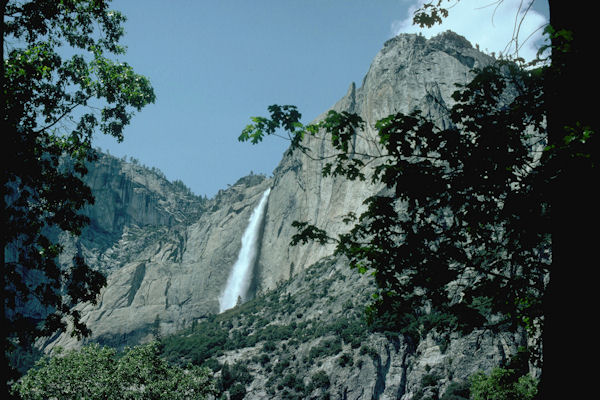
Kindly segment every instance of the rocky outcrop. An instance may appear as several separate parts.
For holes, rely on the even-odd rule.
[[[243,380],[247,399],[343,399],[348,400],[441,398],[455,388],[468,386],[469,377],[480,371],[488,372],[509,358],[525,340],[524,335],[482,331],[475,331],[467,335],[438,333],[433,331],[416,334],[371,330],[365,325],[363,310],[374,289],[371,277],[349,269],[344,259],[324,258],[283,283],[243,305],[212,318],[164,340],[164,351],[173,363],[202,362],[218,370],[228,364],[231,375]],[[223,370],[215,374],[219,380]]]
[[[160,228],[170,228],[175,226],[188,224],[198,218],[204,212],[206,200],[194,195],[180,182],[169,182],[161,172],[99,152],[97,160],[88,166],[88,173],[83,179],[92,190],[95,200],[94,204],[86,206],[83,211],[90,219],[90,224],[83,231],[81,236],[76,241],[68,235],[63,235],[60,240],[67,248],[61,259],[62,263],[68,263],[75,251],[82,251],[88,263],[107,273],[122,266],[128,257],[139,252],[144,245],[153,240]],[[139,237],[140,241],[131,241],[132,235]]]
[[[92,222],[79,240],[66,236],[61,238],[66,250],[61,257],[62,264],[68,264],[75,252],[82,252],[89,263],[107,274],[107,285],[102,291],[97,305],[85,304],[79,306],[84,321],[94,333],[82,343],[67,334],[47,339],[47,349],[57,346],[70,347],[93,341],[120,347],[149,340],[159,332],[166,334],[182,329],[197,320],[217,312],[219,308],[218,298],[239,250],[243,232],[253,208],[262,194],[273,182],[260,175],[252,175],[241,179],[228,189],[220,191],[212,200],[203,200],[193,195],[181,185],[168,182],[160,173],[103,154],[98,163],[91,167],[87,180],[97,201],[85,211]]]
[[[83,320],[94,333],[87,340],[122,347],[185,330],[173,340],[190,341],[189,352],[173,355],[185,361],[199,362],[192,354],[200,342],[193,337],[210,324],[211,329],[221,329],[225,345],[217,350],[206,349],[213,364],[244,365],[252,378],[244,384],[250,399],[305,398],[380,399],[438,398],[455,384],[464,384],[475,371],[488,370],[506,360],[525,340],[525,336],[477,331],[465,336],[428,332],[417,336],[391,332],[376,332],[365,329],[362,310],[374,288],[369,278],[348,269],[345,260],[331,257],[333,247],[314,244],[290,247],[294,220],[310,222],[334,235],[349,229],[341,220],[350,211],[360,214],[364,198],[382,189],[369,183],[322,176],[323,158],[333,152],[328,141],[309,136],[303,144],[310,150],[311,158],[299,152],[286,153],[270,179],[259,175],[246,176],[208,201],[193,195],[182,184],[169,182],[160,172],[104,155],[91,167],[87,178],[97,202],[85,210],[92,222],[80,238],[61,237],[65,250],[61,260],[66,266],[74,253],[81,252],[90,264],[107,273],[108,283],[96,305],[79,305]],[[448,123],[446,110],[451,106],[455,85],[467,83],[472,76],[471,69],[493,62],[491,58],[477,51],[463,38],[450,31],[428,40],[418,35],[401,35],[388,41],[375,58],[360,87],[353,84],[332,109],[358,113],[367,124],[352,140],[357,154],[375,151],[376,121],[392,113],[420,110],[442,127]],[[220,296],[239,251],[249,217],[265,190],[271,187],[251,291],[261,294],[253,300],[217,316]],[[66,334],[46,340],[46,348],[78,346],[82,344]]]
[[[473,77],[472,68],[485,66],[491,62],[492,58],[474,49],[465,38],[449,31],[429,40],[414,34],[400,35],[386,42],[382,50],[376,56],[359,89],[353,83],[344,97],[333,106],[332,110],[358,113],[366,123],[364,131],[358,133],[354,139],[355,152],[376,154],[377,133],[374,127],[378,120],[395,112],[409,113],[417,108],[442,126],[448,123],[446,109],[453,105],[452,93],[456,90],[456,84],[465,84]],[[287,278],[333,252],[332,247],[312,244],[290,248],[288,244],[296,232],[290,223],[295,220],[309,222],[336,236],[349,228],[342,222],[342,217],[351,211],[358,215],[363,208],[362,201],[381,188],[372,185],[369,180],[351,182],[342,178],[324,178],[321,173],[325,162],[312,159],[300,152],[284,155],[274,174],[274,185],[270,197],[270,210],[266,219],[263,246],[270,250],[262,253],[259,261],[260,281],[263,288],[271,288],[280,280]],[[318,159],[333,153],[330,142],[308,136],[303,144],[310,149],[311,157]],[[317,120],[326,117],[324,112]]]

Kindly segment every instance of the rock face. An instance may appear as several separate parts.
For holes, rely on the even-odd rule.
[[[359,89],[352,83],[346,95],[331,108],[337,111],[355,112],[366,122],[366,128],[355,137],[354,144],[357,153],[362,152],[374,154],[373,142],[378,139],[374,126],[378,120],[396,112],[409,113],[417,108],[442,126],[447,123],[445,108],[453,105],[452,93],[456,90],[455,84],[466,84],[472,77],[472,68],[485,66],[491,62],[491,58],[473,48],[466,39],[450,31],[428,40],[418,35],[400,35],[386,42],[383,48],[376,56]],[[364,198],[380,189],[371,185],[368,179],[364,182],[322,177],[323,162],[313,160],[298,151],[291,155],[286,154],[274,173],[274,182],[270,200],[270,211],[267,216],[263,244],[270,251],[261,253],[259,264],[261,273],[260,282],[264,288],[272,288],[277,281],[287,278],[332,252],[332,248],[313,244],[291,248],[287,245],[295,231],[290,221],[307,221],[334,235],[348,229],[342,222],[342,217],[352,210],[359,216]],[[305,143],[314,158],[326,156],[333,152],[329,142],[310,137]]]
[[[90,264],[108,274],[107,285],[103,290],[97,305],[86,304],[80,306],[83,319],[94,334],[85,341],[94,341],[119,347],[149,340],[159,331],[165,334],[179,330],[196,320],[217,312],[219,308],[218,298],[225,284],[228,272],[236,258],[243,232],[253,208],[262,194],[272,184],[271,180],[259,175],[244,177],[226,191],[220,191],[212,200],[204,200],[193,195],[183,185],[171,183],[157,172],[103,154],[98,163],[91,167],[87,180],[96,198],[95,204],[86,210],[92,222],[78,241],[65,236],[62,241],[66,248],[61,261],[67,265],[75,251],[80,251]],[[70,347],[80,345],[74,338],[65,334],[47,340],[48,349],[55,346]]]
[[[66,264],[74,252],[80,251],[92,265],[108,273],[108,282],[97,305],[80,305],[80,310],[93,335],[88,340],[120,347],[146,341],[159,334],[164,336],[213,318],[219,309],[219,298],[240,248],[242,236],[252,211],[266,189],[271,187],[251,292],[270,293],[272,303],[255,303],[251,320],[233,309],[224,314],[240,338],[261,331],[265,326],[314,329],[339,320],[342,331],[349,315],[359,315],[373,286],[346,267],[343,260],[331,259],[332,247],[311,244],[290,248],[289,241],[296,232],[290,223],[295,220],[310,222],[334,235],[348,229],[341,218],[350,211],[360,214],[363,199],[381,189],[368,182],[322,177],[323,162],[315,161],[300,152],[286,153],[271,178],[251,174],[209,200],[194,197],[183,185],[170,183],[158,172],[105,155],[91,169],[87,178],[97,202],[86,210],[93,223],[79,239],[61,238],[67,250],[62,261]],[[273,384],[286,387],[273,372],[284,361],[300,376],[309,396],[317,399],[323,388],[309,383],[320,370],[327,372],[327,393],[338,399],[409,399],[444,392],[457,376],[461,381],[479,369],[488,370],[505,359],[523,339],[479,332],[463,337],[438,337],[431,333],[416,343],[401,335],[367,334],[357,346],[344,338],[335,354],[325,345],[337,335],[323,329],[320,335],[279,340],[280,352],[271,354],[271,363],[256,362],[265,349],[265,340],[237,347],[218,356],[218,363],[242,362],[249,366],[253,378],[247,389],[251,399],[285,398],[282,391],[272,389]],[[449,31],[429,40],[417,35],[401,35],[388,41],[375,58],[359,89],[353,83],[346,94],[332,109],[358,113],[366,122],[366,128],[353,139],[356,153],[374,151],[375,122],[392,113],[420,110],[441,126],[447,125],[446,108],[451,106],[455,84],[466,84],[472,76],[471,68],[488,65],[493,59],[473,49],[465,39]],[[316,159],[332,153],[329,142],[311,136],[304,143]],[[46,347],[81,345],[67,335],[47,339]],[[437,376],[436,385],[430,385],[431,376]],[[297,359],[289,360],[285,354],[293,354]],[[277,310],[267,304],[280,304]]]
[[[237,308],[225,312],[163,340],[164,352],[172,363],[199,362],[222,368],[215,376],[220,380],[226,364],[232,376],[244,385],[247,399],[322,399],[371,400],[414,399],[465,398],[451,395],[456,389],[468,387],[469,377],[479,371],[489,371],[515,353],[518,345],[523,344],[524,336],[477,331],[467,335],[430,332],[419,337],[395,332],[375,332],[367,329],[363,317],[364,306],[374,288],[370,276],[358,274],[347,267],[344,259],[325,258],[296,274],[290,279]]]
[[[173,332],[197,319],[218,311],[218,297],[241,244],[240,239],[252,210],[264,189],[271,187],[255,278],[254,287],[261,290],[270,289],[333,252],[331,247],[312,244],[290,248],[289,243],[295,230],[290,223],[295,220],[310,222],[335,235],[347,229],[341,218],[350,211],[360,212],[363,199],[378,189],[367,182],[352,182],[339,178],[324,178],[321,173],[324,164],[298,152],[285,155],[270,180],[259,176],[249,176],[217,194],[214,199],[204,201],[192,195],[185,187],[168,182],[160,172],[104,155],[90,170],[87,178],[97,202],[86,210],[93,224],[77,242],[69,238],[62,238],[68,249],[64,257],[66,263],[73,251],[81,251],[89,262],[110,275],[99,306],[82,305],[82,311],[94,333],[93,339],[120,345],[139,341],[148,336],[158,320],[163,333]],[[462,37],[449,31],[429,40],[417,35],[400,35],[388,41],[376,56],[360,88],[351,85],[346,95],[333,106],[333,110],[355,112],[366,121],[366,128],[353,141],[357,152],[369,152],[376,134],[373,126],[381,118],[397,111],[408,112],[418,108],[442,125],[446,123],[444,107],[452,104],[451,96],[457,83],[466,83],[472,75],[471,68],[491,63],[491,58],[477,51]],[[333,150],[327,141],[310,137],[305,143],[313,157],[325,156]],[[64,336],[54,343],[73,344],[72,340]]]

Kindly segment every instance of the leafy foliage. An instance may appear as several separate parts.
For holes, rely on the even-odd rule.
[[[544,278],[550,264],[548,253],[549,243],[548,205],[542,189],[549,172],[539,168],[542,150],[546,142],[540,74],[536,71],[525,70],[510,62],[500,61],[475,72],[475,79],[454,93],[455,106],[447,112],[451,125],[440,129],[417,110],[408,115],[397,113],[381,119],[375,126],[378,132],[379,151],[373,154],[349,154],[356,130],[365,125],[359,116],[341,115],[331,110],[324,120],[301,131],[296,123],[291,133],[300,137],[322,133],[330,140],[334,155],[323,156],[337,160],[335,171],[349,179],[365,179],[364,165],[372,165],[371,182],[389,189],[365,199],[366,211],[358,217],[350,213],[345,220],[355,224],[349,233],[332,238],[324,231],[305,222],[293,222],[299,233],[293,237],[292,244],[300,244],[312,240],[322,243],[337,242],[336,254],[347,256],[352,267],[362,273],[371,272],[379,288],[367,311],[371,322],[384,328],[408,331],[416,329],[429,319],[432,328],[439,324],[465,330],[477,327],[506,325],[513,328],[523,325],[534,330],[533,321],[540,317]],[[278,118],[277,106],[271,106],[271,118]],[[307,148],[293,145],[291,149],[309,152]],[[328,175],[332,169],[326,166],[322,175]],[[278,127],[277,122],[264,122]],[[502,319],[489,317],[500,314]]]
[[[468,400],[470,397],[470,386],[465,382],[452,382],[448,387],[441,398],[441,400]]]
[[[218,389],[221,394],[229,390],[230,396],[234,396],[234,393],[242,399],[245,392],[245,385],[249,384],[252,380],[252,378],[246,366],[240,363],[236,363],[230,367],[226,362],[221,369],[221,375],[218,384]]]
[[[435,1],[430,1],[423,4],[419,9],[415,11],[413,18],[413,23],[418,25],[421,27],[431,27],[436,24],[441,24],[444,18],[448,17],[448,9],[441,6],[446,0],[437,0]]]
[[[380,121],[378,128],[380,134],[387,129],[400,135],[383,138],[382,146],[393,145],[402,158],[396,158],[379,169],[380,180],[397,193],[396,197],[374,196],[366,200],[370,211],[361,216],[351,233],[338,239],[338,251],[353,257],[353,265],[363,273],[371,268],[380,288],[369,311],[373,321],[382,317],[391,322],[417,321],[430,311],[440,312],[451,327],[497,327],[503,323],[512,329],[520,325],[543,336],[544,363],[541,389],[542,397],[558,396],[561,381],[582,379],[576,371],[564,371],[565,362],[575,365],[582,363],[581,356],[565,348],[564,341],[581,341],[582,331],[572,329],[573,321],[586,321],[594,301],[594,281],[587,279],[597,257],[592,231],[598,225],[597,196],[593,188],[599,177],[600,146],[595,105],[580,92],[596,83],[594,35],[596,14],[582,13],[565,2],[549,0],[550,24],[544,29],[550,43],[537,56],[547,58],[529,63],[527,70],[501,69],[481,70],[471,85],[456,94],[457,105],[450,114],[454,124],[441,138],[409,138],[428,123],[418,115],[396,115]],[[452,6],[444,0],[425,1],[415,13],[413,22],[421,26],[432,26],[443,21]],[[319,242],[337,240],[301,221],[301,231],[292,240],[302,244],[317,232]],[[295,126],[291,149],[309,150],[297,145],[307,133],[314,134],[318,125],[302,129]],[[423,193],[411,192],[400,202],[401,182],[408,184],[409,191],[420,184],[423,178]],[[402,251],[424,268],[425,273],[404,264],[397,254]],[[515,20],[513,38],[518,62],[518,38],[523,16],[519,14]],[[343,152],[323,157],[335,157],[340,169],[351,156],[344,159]],[[440,194],[438,216],[430,212],[436,193]],[[467,179],[465,187],[452,180],[453,173]],[[395,220],[401,214],[395,229],[382,227],[384,222]],[[535,156],[536,144],[547,142],[545,148]],[[526,14],[535,2],[529,1],[521,5]],[[504,85],[505,77],[513,75],[512,86]],[[401,246],[412,238],[417,247]],[[395,240],[386,241],[385,233],[393,235]],[[544,61],[542,68],[532,69],[539,61]],[[447,152],[454,147],[457,157]],[[407,209],[411,218],[402,219]],[[454,203],[462,197],[465,205]],[[409,292],[395,290],[404,286]]]
[[[96,345],[90,345],[78,350],[73,350],[52,356],[44,356],[33,368],[14,385],[14,390],[25,400],[54,398],[65,399],[182,399],[204,399],[217,393],[209,369],[190,366],[184,369],[176,366],[170,366],[161,358],[158,344],[154,342],[149,344],[127,349],[120,355],[113,349]]]
[[[528,374],[520,376],[512,370],[501,368],[496,368],[488,375],[481,373],[474,375],[471,379],[471,389],[470,387],[471,398],[475,400],[530,400],[534,398],[537,393],[537,383],[535,379]]]
[[[595,35],[597,14],[583,13],[565,1],[549,0],[550,24],[544,28],[549,44],[541,48],[538,59],[528,65],[530,69],[539,61],[543,61],[543,68],[527,71],[542,81],[532,93],[542,102],[539,107],[530,102],[532,113],[522,113],[534,127],[546,121],[547,144],[538,163],[521,170],[522,182],[514,187],[504,187],[505,194],[515,192],[521,195],[498,204],[498,215],[505,219],[501,226],[502,235],[509,239],[520,224],[525,227],[522,244],[516,247],[507,246],[503,258],[531,259],[533,264],[510,263],[520,274],[514,284],[507,280],[517,275],[495,268],[495,255],[486,263],[477,265],[471,276],[484,295],[479,303],[492,305],[489,309],[503,313],[510,325],[521,324],[531,330],[542,329],[544,361],[541,389],[541,397],[555,397],[566,390],[560,382],[582,380],[579,370],[565,371],[564,364],[579,365],[584,361],[579,354],[564,347],[565,342],[581,341],[585,330],[572,329],[573,321],[586,321],[595,299],[595,281],[587,278],[597,259],[595,236],[588,234],[597,227],[600,216],[597,209],[598,199],[594,184],[600,177],[600,138],[597,125],[597,106],[580,92],[597,85]],[[433,0],[424,2],[414,15],[413,22],[418,25],[430,27],[443,21],[456,1]],[[515,21],[512,43],[515,49],[515,62],[524,63],[518,56],[519,33],[524,17],[534,4],[534,0],[521,3]],[[467,314],[473,315],[474,304],[469,305],[470,298],[461,296],[455,304],[467,305]],[[521,102],[503,103],[501,110],[522,110]],[[546,245],[536,246],[541,236],[546,236],[545,242],[551,241],[551,260]],[[402,315],[403,309],[392,307],[384,312],[387,316]],[[470,126],[477,127],[479,115],[471,114]],[[493,299],[509,293],[504,305]],[[465,238],[470,238],[474,227],[466,225]],[[480,106],[473,101],[464,111],[475,110]],[[515,99],[527,99],[526,92],[521,90]],[[522,131],[522,139],[528,140],[529,128]],[[384,292],[376,304],[383,305],[386,297]],[[586,396],[582,386],[577,390],[579,397]],[[310,232],[302,231],[298,237],[309,237]],[[541,274],[545,276],[547,284],[542,286]],[[367,271],[363,265],[357,264],[358,270]],[[586,379],[594,380],[590,369]],[[562,397],[575,396],[570,390]],[[541,260],[548,266],[539,269]],[[482,175],[481,179],[490,179],[491,175]],[[390,304],[400,305],[392,297]],[[487,167],[503,166],[501,162]],[[594,340],[588,330],[588,341]],[[521,81],[537,82],[536,78]],[[429,292],[418,293],[426,298]],[[506,153],[508,160],[515,154]],[[539,253],[538,260],[531,256]],[[535,319],[543,313],[543,319]]]
[[[311,391],[317,388],[328,389],[330,385],[330,380],[328,375],[325,371],[321,370],[320,370],[313,374],[311,378],[311,382],[309,388]]]
[[[195,365],[202,365],[206,366],[214,364],[214,359],[227,351],[239,349],[261,345],[263,355],[258,361],[264,366],[269,363],[269,354],[277,353],[278,349],[275,343],[285,341],[298,341],[305,342],[325,336],[336,335],[337,339],[327,339],[310,349],[308,360],[341,353],[342,349],[342,342],[349,345],[353,348],[358,348],[369,332],[365,322],[358,318],[341,318],[326,324],[316,324],[309,320],[287,324],[270,324],[263,326],[262,320],[252,321],[250,317],[255,313],[261,315],[268,312],[282,312],[268,308],[260,308],[265,306],[265,302],[255,299],[243,305],[250,314],[245,316],[244,322],[237,322],[243,325],[233,329],[228,323],[232,317],[231,311],[228,315],[220,315],[215,318],[197,324],[192,328],[177,334],[161,338],[162,352],[166,359],[173,363],[184,365],[189,362]],[[285,308],[284,303],[277,306]],[[234,367],[228,367],[229,372]]]
[[[89,333],[73,306],[81,302],[94,302],[99,289],[106,284],[101,273],[90,268],[78,251],[70,267],[61,268],[57,263],[57,257],[64,249],[55,242],[59,231],[78,235],[89,220],[78,212],[84,205],[93,203],[92,193],[80,178],[87,172],[86,163],[95,159],[91,143],[93,133],[99,131],[122,141],[124,127],[129,123],[133,114],[156,98],[147,78],[135,73],[131,66],[116,59],[126,51],[119,43],[125,18],[121,13],[109,9],[109,2],[96,0],[39,0],[21,1],[5,0],[0,3],[3,13],[1,46],[2,50],[1,82],[2,92],[2,159],[5,166],[1,174],[2,244],[1,318],[3,348],[9,349],[16,345],[25,346],[37,337],[66,329],[70,320],[74,334],[81,336]],[[27,309],[41,310],[33,316]]]

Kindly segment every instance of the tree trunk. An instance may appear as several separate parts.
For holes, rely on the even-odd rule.
[[[598,158],[598,139],[596,135],[586,142],[586,152],[591,158],[571,154],[556,160],[560,172],[549,188],[553,224],[552,231],[552,263],[549,286],[544,303],[543,371],[541,393],[543,399],[573,399],[586,398],[595,386],[592,376],[597,374],[591,367],[590,361],[594,360],[596,353],[594,318],[596,314],[595,273],[599,262],[594,260],[598,223],[598,196],[595,192],[599,182],[598,166],[593,166],[591,161]],[[545,89],[548,108],[548,127],[550,144],[561,145],[567,133],[564,127],[575,127],[577,123],[590,126],[597,133],[597,115],[594,89],[598,86],[597,64],[594,60],[596,29],[596,13],[590,9],[590,4],[567,2],[563,0],[550,0],[550,23],[556,32],[563,29],[573,32],[570,48],[566,52],[557,51],[560,39],[553,39],[552,63]]]
[[[5,229],[7,222],[7,218],[5,196],[6,173],[3,167],[0,172],[0,229],[3,229],[0,233],[0,367],[3,371],[0,377],[0,398],[8,398],[8,392],[6,372],[8,368],[8,362],[6,354],[7,334],[7,324],[5,316],[6,312],[5,305],[5,260],[6,240]],[[2,13],[0,24],[0,50],[1,54],[0,67],[0,101],[2,113],[0,117],[0,131],[2,138],[0,143],[1,153],[1,160],[6,160],[6,137],[7,133],[6,102],[6,87],[4,61],[4,41],[5,31],[4,16],[8,0],[0,0],[0,9]]]

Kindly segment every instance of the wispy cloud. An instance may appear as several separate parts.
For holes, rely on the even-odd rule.
[[[531,61],[535,56],[542,40],[543,28],[548,22],[545,16],[532,9],[527,10],[530,0],[470,0],[450,1],[446,3],[449,13],[441,25],[437,25],[431,28],[421,28],[412,23],[414,11],[421,7],[427,1],[423,0],[415,0],[410,8],[406,19],[394,21],[391,28],[393,34],[421,32],[425,37],[430,37],[447,30],[451,30],[465,37],[474,45],[478,45],[483,51],[514,55],[518,49],[518,56]]]

